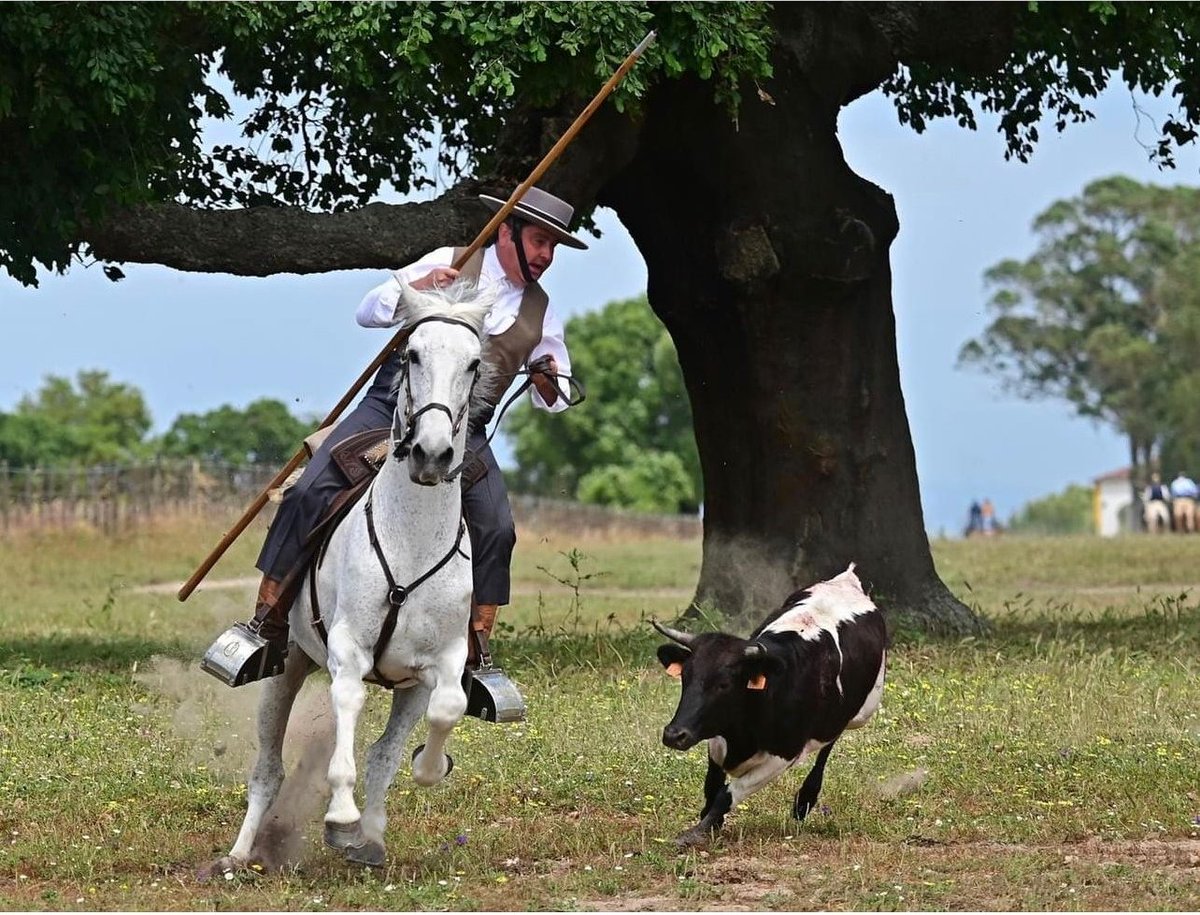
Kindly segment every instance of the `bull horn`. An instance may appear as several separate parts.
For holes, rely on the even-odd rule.
[[[659,624],[657,620],[651,619],[652,626],[664,636],[690,649],[696,636]]]
[[[745,651],[745,659],[749,660],[763,657],[766,652],[765,647],[759,643],[755,642],[746,646]]]

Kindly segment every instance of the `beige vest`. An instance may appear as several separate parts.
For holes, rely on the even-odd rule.
[[[487,343],[487,361],[499,370],[501,382],[488,400],[494,408],[519,369],[525,364],[534,348],[542,338],[545,312],[548,306],[548,296],[537,282],[526,284],[516,319],[513,324],[503,332],[489,337]],[[464,265],[459,274],[474,282],[478,282],[484,258],[484,249],[479,249]],[[453,257],[456,262],[465,249],[456,247]]]

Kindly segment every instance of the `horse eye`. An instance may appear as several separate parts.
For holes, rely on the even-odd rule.
[[[417,352],[410,350],[408,354],[408,358],[411,364],[415,365],[419,365],[420,363]]]
[[[471,361],[467,368],[467,373],[473,373],[477,371],[480,365],[480,360],[477,358]]]

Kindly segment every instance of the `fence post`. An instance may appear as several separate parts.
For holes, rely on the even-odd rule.
[[[86,520],[86,504],[89,493],[87,484],[86,469],[82,464],[75,466],[74,483],[76,494],[73,506],[73,521],[76,525],[80,524],[81,519]]]
[[[8,534],[10,526],[10,507],[11,493],[9,467],[7,462],[0,462],[0,516],[3,520],[3,531]]]
[[[32,517],[36,524],[40,524],[42,520],[42,514],[40,508],[40,499],[36,492],[37,482],[40,472],[40,466],[35,466],[31,470],[26,479],[26,502],[28,506]]]

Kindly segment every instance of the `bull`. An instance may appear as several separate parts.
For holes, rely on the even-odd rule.
[[[700,822],[677,837],[680,845],[700,844],[719,831],[727,813],[744,799],[816,754],[815,762],[794,799],[792,816],[802,821],[817,803],[829,754],[844,731],[864,726],[880,705],[884,685],[888,637],[882,614],[864,591],[852,564],[841,574],[793,594],[746,639],[725,633],[690,634],[653,622],[656,629],[674,643],[660,646],[656,655],[669,674],[682,680],[682,693],[674,716],[663,730],[662,741],[669,748],[686,751],[703,739],[708,741],[708,764]]]

